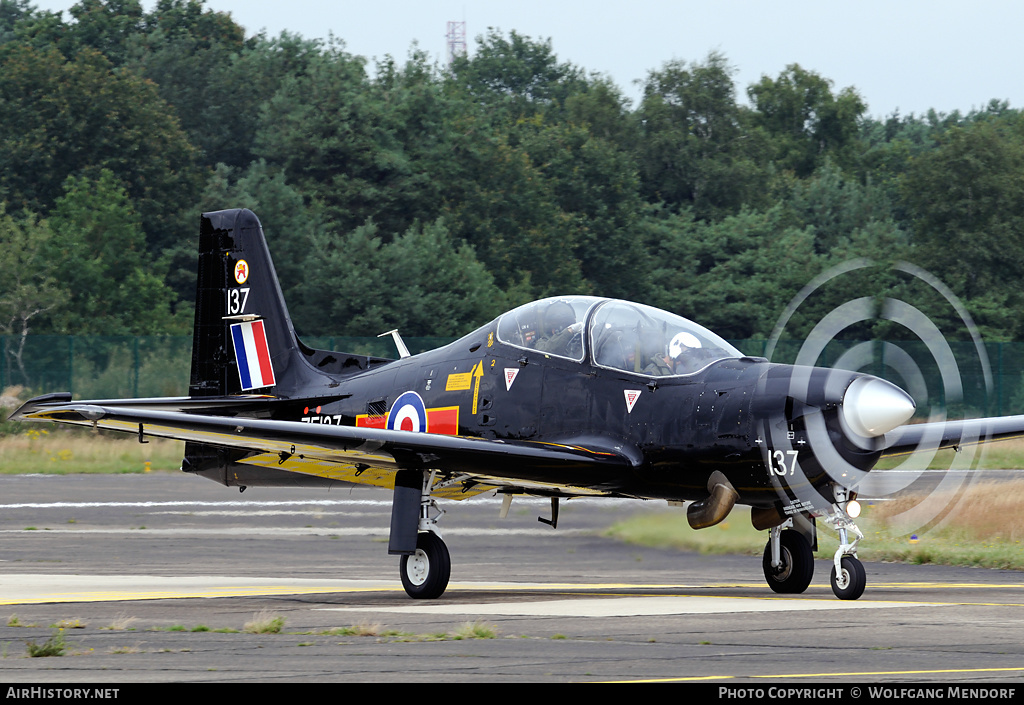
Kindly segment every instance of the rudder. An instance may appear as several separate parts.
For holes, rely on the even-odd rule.
[[[293,327],[259,219],[249,209],[231,209],[206,213],[201,216],[192,362],[189,392],[191,397],[224,396],[241,393],[269,393],[281,397],[290,396],[312,383],[317,374],[304,363],[301,346]]]

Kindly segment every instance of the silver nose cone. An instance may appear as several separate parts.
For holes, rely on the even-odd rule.
[[[882,435],[892,430],[909,420],[917,408],[912,398],[897,386],[879,378],[866,376],[857,378],[845,391],[841,407],[842,418],[848,428],[861,437],[873,437]]]

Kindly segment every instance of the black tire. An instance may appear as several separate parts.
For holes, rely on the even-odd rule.
[[[812,581],[814,567],[813,562],[813,553],[809,543],[803,535],[793,530],[783,530],[780,536],[780,557],[782,564],[777,570],[771,566],[771,542],[766,545],[762,561],[765,578],[769,586],[774,592],[782,594],[795,594],[804,592]]]
[[[840,561],[842,572],[841,581],[833,564],[831,574],[831,584],[833,592],[839,599],[848,600],[857,600],[863,593],[866,586],[866,573],[862,563],[855,557],[847,555],[842,557]]]
[[[430,532],[418,533],[416,554],[411,555],[403,555],[400,562],[400,573],[403,586],[409,596],[416,599],[435,599],[443,594],[449,581],[451,564],[449,551],[441,538]]]

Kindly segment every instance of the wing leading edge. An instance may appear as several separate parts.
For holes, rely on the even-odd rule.
[[[1024,415],[996,417],[904,425],[885,435],[885,445],[882,455],[886,457],[904,455],[920,450],[929,450],[967,446],[1015,438],[1024,437]]]
[[[600,447],[595,443],[571,445],[525,441],[505,441],[337,425],[320,425],[289,421],[232,417],[132,406],[117,406],[92,403],[32,400],[16,412],[16,418],[49,421],[114,430],[146,436],[174,439],[252,452],[239,462],[325,477],[353,483],[393,486],[395,472],[400,469],[435,470],[459,478],[451,496],[465,497],[499,487],[533,488],[563,495],[611,495],[620,490],[627,470],[637,465],[626,448]]]

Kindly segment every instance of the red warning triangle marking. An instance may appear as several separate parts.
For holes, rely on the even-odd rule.
[[[519,368],[505,368],[504,371],[507,391],[509,391],[519,371]]]
[[[631,413],[634,406],[641,393],[642,390],[624,390],[625,399],[628,413]]]

